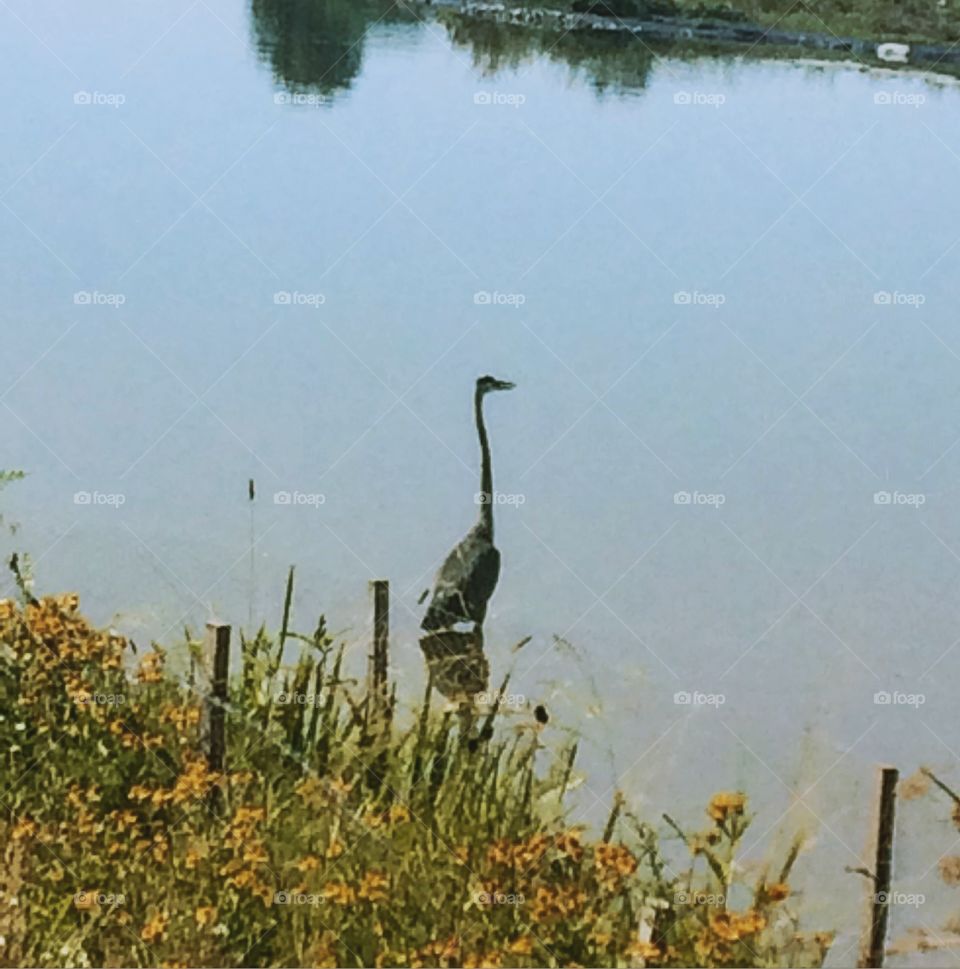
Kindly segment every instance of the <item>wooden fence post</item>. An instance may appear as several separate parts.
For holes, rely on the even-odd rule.
[[[212,772],[220,773],[224,770],[226,758],[226,706],[228,699],[228,683],[231,625],[210,621],[207,625],[207,631],[205,656],[210,676],[210,687],[206,703],[209,734],[208,765]],[[211,790],[211,803],[215,805],[220,802],[221,790],[218,784]]]
[[[877,771],[877,784],[868,850],[869,856],[867,863],[873,875],[868,895],[866,919],[862,936],[858,964],[859,969],[880,969],[883,965],[888,924],[892,875],[896,790],[899,777],[898,769],[890,766],[878,766]]]
[[[389,582],[385,580],[373,580],[370,584],[373,601],[373,637],[371,653],[369,659],[368,682],[368,694],[372,696],[377,707],[381,710],[386,704],[388,676],[389,620]]]

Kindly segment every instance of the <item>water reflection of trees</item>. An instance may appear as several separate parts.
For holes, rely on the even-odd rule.
[[[292,90],[328,94],[349,87],[362,68],[365,35],[373,23],[415,22],[421,17],[404,4],[386,0],[251,0],[253,33],[260,56],[272,69],[276,80]],[[475,65],[489,74],[543,57],[566,64],[600,91],[643,88],[653,59],[648,47],[626,34],[585,31],[562,32],[532,25],[505,24],[461,14],[453,9],[437,11],[454,44],[471,50]]]
[[[361,69],[365,34],[372,22],[412,19],[412,14],[401,5],[384,0],[252,0],[253,33],[261,58],[270,65],[277,81],[296,91],[312,91],[325,94],[349,87]]]
[[[546,57],[553,61],[567,65],[599,91],[623,91],[644,88],[653,59],[650,48],[633,37],[622,33],[578,30],[566,32],[500,23],[446,11],[441,17],[454,44],[471,50],[474,64],[485,73],[492,74],[504,69],[514,69],[538,57]]]

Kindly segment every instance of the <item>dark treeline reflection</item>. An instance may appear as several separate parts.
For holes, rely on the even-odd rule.
[[[388,0],[252,0],[252,13],[255,41],[261,57],[271,66],[276,80],[294,91],[310,91],[327,94],[349,87],[361,69],[365,32],[376,21],[395,23],[416,20],[414,13]]]
[[[461,15],[453,12],[443,12],[442,19],[454,43],[471,51],[474,63],[484,73],[492,75],[505,68],[515,68],[535,57],[544,56],[556,62],[565,64],[588,81],[599,92],[610,90],[618,92],[644,88],[654,58],[649,48],[632,37],[620,33],[579,30],[564,33],[535,27],[504,24]]]

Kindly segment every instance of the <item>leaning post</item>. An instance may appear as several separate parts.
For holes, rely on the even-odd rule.
[[[895,802],[899,773],[895,767],[882,765],[877,768],[876,792],[871,821],[867,863],[872,874],[866,907],[865,922],[861,941],[858,965],[861,969],[882,969],[889,917],[895,823]]]

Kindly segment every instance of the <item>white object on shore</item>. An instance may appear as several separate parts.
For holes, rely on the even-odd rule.
[[[876,52],[878,58],[882,61],[892,63],[908,63],[910,48],[908,44],[888,42],[877,45]]]

